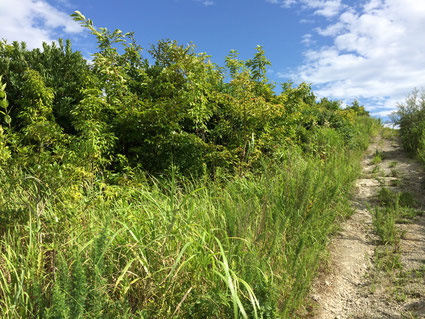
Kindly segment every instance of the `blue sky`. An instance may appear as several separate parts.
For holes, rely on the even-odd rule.
[[[397,101],[402,101],[413,88],[425,87],[425,42],[422,37],[425,27],[425,0],[211,0],[126,0],[118,1],[82,0],[0,0],[0,39],[26,41],[30,47],[39,47],[43,41],[51,41],[60,37],[71,38],[74,48],[82,51],[87,58],[95,51],[95,39],[70,19],[68,15],[77,9],[93,20],[96,26],[135,32],[136,40],[145,48],[164,38],[176,39],[181,45],[192,41],[200,52],[207,52],[215,63],[223,65],[225,57],[232,48],[239,52],[242,59],[250,58],[254,54],[256,45],[263,45],[267,56],[272,64],[268,75],[271,80],[280,83],[289,79],[297,83],[304,81],[311,83],[316,94],[350,103],[356,98],[362,102],[372,114],[385,118],[396,107]]]
[[[158,1],[123,1],[123,5],[117,9],[112,3],[102,5],[93,1],[90,5],[84,6],[84,1],[74,1],[75,8],[82,7],[81,12],[94,20],[96,25],[136,32],[136,38],[145,48],[163,38],[175,39],[180,43],[187,43],[191,41],[196,45],[198,51],[208,53],[216,63],[223,64],[225,56],[233,49],[239,51],[241,58],[248,58],[253,55],[257,44],[264,45],[268,58],[273,62],[273,69],[284,70],[289,66],[295,66],[302,62],[302,49],[299,43],[304,31],[308,30],[308,26],[298,22],[300,16],[289,10],[282,10],[261,0],[254,0],[248,1],[252,5],[246,5],[246,0],[217,1],[214,5],[206,5],[201,2],[190,0],[162,0]]]

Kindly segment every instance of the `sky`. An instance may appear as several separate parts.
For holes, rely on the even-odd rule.
[[[254,56],[256,45],[262,45],[271,64],[268,74],[269,79],[279,84],[290,80],[297,84],[303,82],[311,83],[314,93],[319,97],[326,97],[350,105],[355,98],[373,115],[387,120],[389,116],[414,88],[425,88],[425,0],[171,0],[123,0],[119,1],[99,0],[0,0],[0,38],[12,41],[25,41],[29,48],[41,47],[42,41],[49,42],[62,38],[70,38],[74,49],[80,50],[87,59],[96,51],[96,39],[69,17],[76,9],[94,21],[95,27],[106,27],[113,30],[118,28],[125,32],[134,31],[137,42],[144,48],[148,48],[159,40],[166,38],[176,40],[181,44],[194,43],[198,52],[205,52],[210,55],[213,62],[223,66],[226,55],[233,49],[238,51],[242,60]]]

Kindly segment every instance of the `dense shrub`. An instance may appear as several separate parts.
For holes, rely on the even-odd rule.
[[[414,90],[406,99],[405,102],[398,105],[398,110],[392,114],[394,123],[400,127],[400,135],[402,139],[403,145],[407,151],[417,155],[421,160],[425,162],[425,91]]]
[[[257,166],[264,157],[272,157],[277,150],[289,144],[297,144],[312,150],[319,148],[311,145],[320,126],[333,129],[343,136],[342,142],[346,147],[357,133],[354,124],[356,117],[364,111],[356,102],[350,109],[342,110],[338,102],[323,99],[318,103],[310,87],[304,83],[294,88],[291,83],[284,83],[280,95],[274,92],[275,85],[266,79],[266,69],[271,63],[266,59],[262,47],[258,46],[254,57],[245,61],[239,60],[237,52],[232,51],[226,59],[226,67],[222,68],[212,63],[205,53],[196,53],[193,45],[183,46],[169,40],[161,40],[145,52],[135,41],[131,33],[124,34],[119,30],[111,32],[104,28],[94,29],[92,21],[77,13],[73,17],[97,37],[99,51],[94,56],[93,65],[88,65],[79,52],[73,52],[69,41],[43,45],[43,52],[38,49],[28,51],[24,44],[2,42],[0,46],[0,71],[4,76],[9,104],[10,133],[15,133],[18,140],[36,153],[47,152],[67,160],[73,159],[75,165],[84,167],[88,171],[106,168],[113,171],[136,167],[153,174],[165,173],[173,163],[182,173],[195,176],[220,167],[230,172],[242,172]],[[152,64],[145,56],[149,53]]]

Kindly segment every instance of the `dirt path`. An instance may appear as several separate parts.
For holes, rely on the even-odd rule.
[[[422,212],[425,205],[425,180],[422,166],[405,155],[401,148],[399,138],[392,136],[385,138],[378,136],[372,143],[362,161],[363,171],[362,178],[356,182],[357,190],[353,203],[356,212],[345,223],[330,244],[330,263],[313,286],[312,298],[316,307],[314,319],[353,318],[363,319],[370,318],[425,318],[425,215],[410,220],[405,224],[396,225],[402,235],[400,242],[390,250],[382,247],[374,230],[371,211],[378,205],[377,194],[382,187],[395,192],[409,192],[415,200],[415,207]],[[393,264],[387,265],[389,259]]]

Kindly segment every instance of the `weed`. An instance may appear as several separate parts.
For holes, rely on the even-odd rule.
[[[371,162],[374,165],[381,163],[383,159],[382,156],[382,152],[380,152],[377,150],[376,150]]]
[[[403,315],[403,319],[418,319],[421,317],[419,317],[415,314],[414,314],[409,311],[408,313]]]
[[[401,258],[399,251],[395,248],[389,245],[384,245],[378,247],[375,252],[375,265],[378,271],[383,271],[394,275],[394,272],[402,269]]]
[[[416,206],[417,204],[416,200],[415,200],[413,195],[409,192],[402,192],[398,194],[399,198],[399,205],[402,207],[412,208]]]
[[[400,187],[402,183],[401,182],[399,179],[392,179],[390,182],[390,186],[395,187]]]
[[[336,221],[352,213],[347,200],[352,183],[359,174],[360,166],[351,162],[354,153],[341,153],[330,156],[325,163],[318,157],[308,157],[295,149],[288,149],[285,160],[264,167],[263,174],[212,180],[190,180],[171,171],[171,178],[154,179],[137,185],[115,186],[99,189],[96,184],[89,184],[81,196],[74,200],[61,201],[54,197],[47,198],[40,219],[36,213],[27,212],[28,217],[18,222],[8,231],[1,231],[2,270],[6,277],[0,277],[1,313],[2,317],[31,317],[36,308],[41,310],[40,317],[86,316],[131,318],[137,312],[146,317],[169,318],[171,313],[180,318],[209,316],[219,318],[238,317],[272,317],[293,318],[294,312],[302,306],[330,234],[336,229]],[[2,186],[8,187],[0,196],[7,196],[7,209],[31,207],[32,200],[23,186],[12,187],[12,182],[0,174]],[[44,287],[44,293],[38,293],[38,287]]]
[[[411,220],[418,216],[424,215],[422,214],[424,213],[422,210],[408,207],[400,207],[398,216],[397,223],[407,223],[411,222]]]
[[[378,165],[377,165],[373,168],[372,173],[373,174],[378,174],[381,170],[380,166]]]
[[[398,131],[395,129],[390,128],[386,127],[385,127],[381,129],[381,134],[383,138],[391,140],[398,136]]]
[[[425,264],[424,266],[420,266],[422,267],[420,268],[415,271],[416,275],[418,278],[422,278],[425,279]]]
[[[389,207],[393,207],[395,204],[397,200],[397,194],[388,188],[386,187],[382,187],[378,192],[377,197],[379,202],[381,206]]]
[[[381,206],[390,207],[400,207],[407,208],[411,208],[416,207],[417,203],[413,195],[409,192],[396,192],[386,187],[382,187],[379,191],[377,195],[378,200]]]
[[[396,161],[391,161],[389,165],[389,168],[395,168],[397,166],[398,162]]]
[[[392,168],[391,171],[391,176],[394,177],[398,177],[399,175],[399,173],[396,169]]]
[[[404,287],[396,287],[393,292],[395,300],[398,302],[405,302],[407,298],[407,296],[403,288]]]
[[[400,233],[396,226],[396,220],[397,218],[395,209],[391,207],[384,207],[382,208],[376,207],[373,216],[373,224],[376,232],[379,236],[381,241],[384,245],[394,245],[399,243],[400,239]]]

